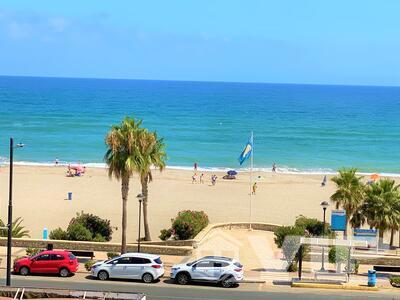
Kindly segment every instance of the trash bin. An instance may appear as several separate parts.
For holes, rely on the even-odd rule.
[[[373,287],[376,285],[376,271],[374,270],[368,270],[368,286]]]
[[[68,192],[68,200],[72,200],[72,192]]]
[[[47,250],[53,250],[53,244],[47,244]]]

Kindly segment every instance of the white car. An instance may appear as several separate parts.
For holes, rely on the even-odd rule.
[[[229,287],[243,280],[243,265],[239,262],[231,258],[218,256],[207,256],[198,260],[184,264],[174,265],[171,269],[170,277],[180,284],[187,284],[191,281],[203,281],[219,283],[224,287]]]
[[[105,261],[95,263],[91,268],[91,275],[101,280],[107,280],[108,278],[131,279],[139,279],[146,283],[150,283],[164,275],[164,266],[159,256],[150,254],[140,253],[127,253],[118,257]]]

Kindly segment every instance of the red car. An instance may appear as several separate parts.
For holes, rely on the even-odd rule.
[[[47,250],[40,253],[34,256],[18,259],[14,264],[14,272],[19,274],[25,276],[31,273],[50,274],[58,274],[62,277],[66,277],[74,273],[78,270],[79,265],[76,257],[72,253],[67,251]]]

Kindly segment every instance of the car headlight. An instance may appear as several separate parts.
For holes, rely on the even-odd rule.
[[[179,267],[175,267],[171,268],[171,271],[174,272],[180,269]]]
[[[98,265],[94,265],[90,268],[95,269],[99,266]]]

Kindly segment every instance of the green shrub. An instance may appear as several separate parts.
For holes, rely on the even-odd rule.
[[[107,255],[108,259],[112,259],[119,256],[121,254],[114,252],[108,252]]]
[[[85,262],[84,266],[87,271],[90,271],[91,269],[91,268],[95,262],[95,261],[91,259],[92,260],[87,260],[89,261]]]
[[[66,231],[59,227],[51,231],[49,237],[54,240],[66,240],[87,241],[102,242],[106,242],[111,240],[111,236],[113,231],[109,220],[102,219],[95,215],[82,212],[81,213],[77,213],[76,217],[72,218],[68,226]]]
[[[64,230],[62,228],[58,227],[50,232],[49,237],[50,239],[55,240],[68,240],[68,233]]]
[[[91,214],[82,212],[77,214],[77,216],[71,220],[69,226],[75,223],[81,224],[90,231],[92,235],[92,239],[100,240],[102,236],[104,241],[110,241],[112,237],[113,230],[110,224],[110,220],[103,219],[98,216]]]
[[[29,256],[33,256],[43,251],[43,249],[41,248],[37,248],[29,247],[27,248],[26,249],[26,255]]]
[[[92,241],[95,242],[106,242],[106,239],[102,236],[99,234],[97,234],[93,239]]]
[[[277,228],[274,233],[275,236],[274,241],[278,248],[281,248],[284,242],[286,236],[305,236],[305,232],[304,228],[293,226],[280,226],[282,227]]]
[[[298,251],[300,247],[300,237],[308,235],[303,227],[293,226],[281,226],[275,230],[274,234],[275,236],[274,241],[278,248],[282,248],[282,252],[285,259],[288,265],[287,269],[288,273],[297,270],[298,255]],[[309,247],[303,246],[302,257],[309,251]]]
[[[347,264],[345,267],[345,271],[351,274],[358,274],[359,267],[359,263],[357,259],[350,259],[350,269],[348,270]]]
[[[343,246],[334,246],[336,247],[332,247],[329,252],[328,257],[330,263],[347,263],[349,256],[349,251],[347,247]]]
[[[68,234],[68,238],[69,240],[80,241],[90,241],[92,240],[92,236],[91,232],[82,224],[80,223],[73,223],[69,225],[67,230]]]
[[[202,211],[196,211],[186,210],[178,213],[178,215],[172,222],[172,229],[176,239],[181,240],[185,240],[194,238],[198,233],[208,225],[209,221],[208,216]]]
[[[400,288],[400,276],[391,276],[389,279],[391,285],[394,287]]]
[[[323,222],[317,219],[313,218],[309,218],[302,215],[301,215],[297,217],[295,222],[295,226],[304,228],[312,236],[322,236],[324,232],[324,226]],[[330,228],[329,224],[325,224],[325,235],[329,235],[331,231]]]
[[[159,238],[164,241],[168,240],[172,235],[172,229],[162,229],[160,233],[160,234]]]

